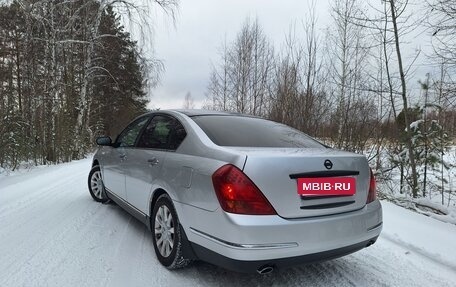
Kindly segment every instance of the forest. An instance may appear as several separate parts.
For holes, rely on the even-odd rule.
[[[153,85],[157,70],[153,61],[142,54],[140,48],[124,26],[125,19],[135,14],[147,15],[132,1],[102,0],[84,0],[64,1],[48,0],[42,1],[30,0],[1,1],[0,12],[0,131],[0,167],[14,169],[22,162],[30,162],[35,165],[58,163],[81,158],[94,149],[94,137],[101,134],[116,135],[125,124],[134,117],[146,111],[148,100],[147,91],[148,85]],[[173,12],[175,2],[166,0],[149,1],[164,10]],[[144,16],[144,23],[149,20]]]
[[[399,0],[366,1],[356,0],[329,0],[330,8],[325,15],[318,15],[311,0],[301,20],[291,25],[283,45],[273,44],[261,27],[261,19],[248,17],[235,37],[220,44],[219,58],[214,60],[208,80],[206,100],[203,108],[237,112],[260,116],[289,125],[319,139],[333,147],[366,154],[379,179],[396,185],[389,188],[414,197],[426,197],[432,190],[441,194],[442,203],[449,202],[456,185],[453,181],[456,160],[453,156],[456,133],[456,2],[449,0],[429,0],[425,1]],[[156,7],[173,16],[179,5],[178,0],[154,0],[142,7],[132,0],[2,0],[0,6],[0,167],[13,170],[25,162],[35,165],[60,163],[82,158],[94,150],[94,139],[101,134],[115,136],[128,121],[145,111],[150,99],[150,91],[158,82],[162,64],[145,53],[125,23],[133,19],[144,27],[155,20],[147,10]],[[325,30],[318,27],[318,18],[331,19]],[[193,99],[188,93],[183,106],[194,107]]]

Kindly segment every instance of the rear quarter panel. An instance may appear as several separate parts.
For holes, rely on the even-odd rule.
[[[164,161],[161,171],[160,177],[153,185],[150,192],[150,199],[158,189],[162,189],[166,191],[174,201],[200,209],[208,211],[214,211],[221,207],[215,194],[212,182],[212,175],[217,169],[226,164],[230,163],[242,169],[245,163],[246,156],[241,153],[234,151],[215,145],[191,118],[179,113],[171,113],[171,115],[177,118],[183,125],[187,133],[186,137],[176,151],[167,152]],[[180,216],[184,218],[180,221],[185,221],[185,213]]]

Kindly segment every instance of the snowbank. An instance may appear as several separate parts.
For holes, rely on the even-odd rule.
[[[432,260],[447,266],[456,271],[456,226],[452,224],[438,221],[430,217],[413,212],[386,201],[382,201],[384,221],[384,228],[381,236],[385,238],[407,247],[411,250],[424,256]]]

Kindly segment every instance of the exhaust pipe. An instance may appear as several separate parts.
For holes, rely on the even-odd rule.
[[[368,247],[372,245],[377,241],[375,240],[371,240],[367,243],[366,247]]]
[[[274,267],[269,265],[265,265],[263,266],[262,266],[257,269],[257,273],[263,275],[271,273],[274,269]]]

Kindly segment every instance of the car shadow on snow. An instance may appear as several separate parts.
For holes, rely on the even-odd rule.
[[[200,285],[217,286],[301,286],[305,285],[312,286],[358,286],[357,282],[353,280],[343,273],[344,265],[339,263],[345,259],[341,258],[335,260],[319,263],[310,264],[282,269],[277,269],[270,273],[265,275],[255,274],[248,274],[233,272],[201,261],[197,261],[185,269],[174,271],[181,276],[192,278],[198,278]]]

